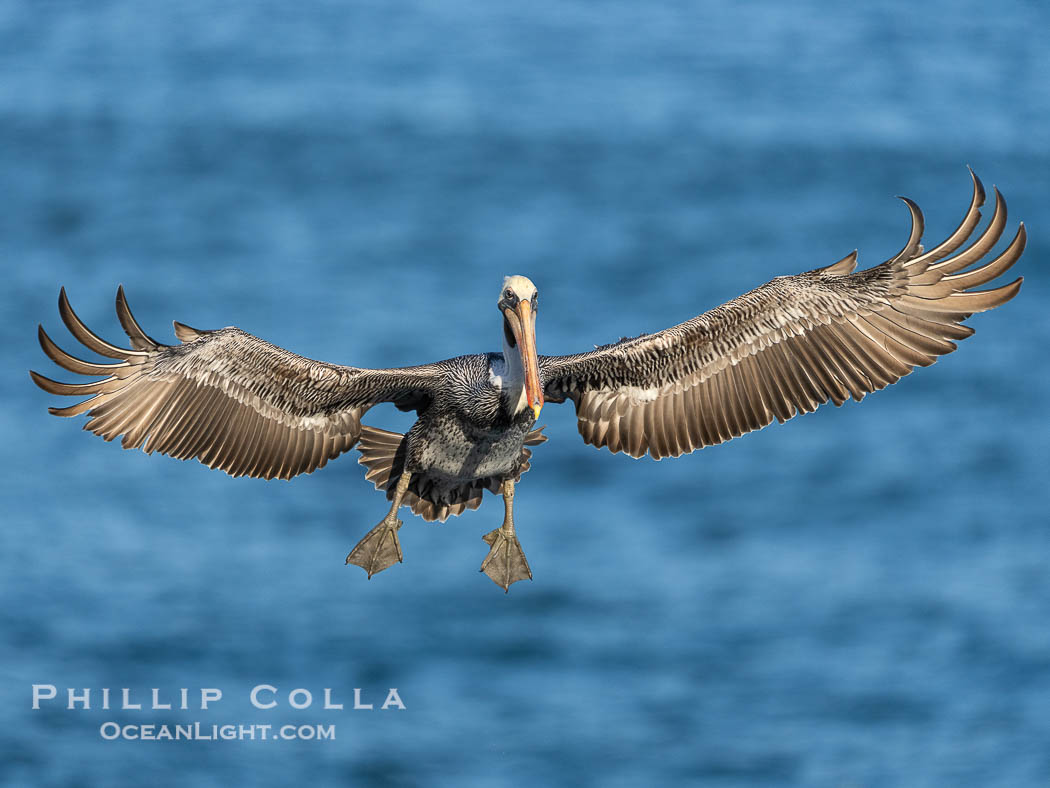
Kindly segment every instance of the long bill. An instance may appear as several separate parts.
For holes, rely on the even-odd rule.
[[[525,379],[525,389],[528,405],[534,413],[534,417],[538,419],[544,402],[542,390],[539,380],[535,333],[535,319],[529,300],[520,300],[514,311],[518,320],[509,320],[520,353]]]

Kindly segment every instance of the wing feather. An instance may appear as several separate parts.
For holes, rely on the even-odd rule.
[[[72,335],[91,351],[118,361],[112,364],[83,361],[62,350],[40,326],[37,336],[46,355],[62,368],[77,374],[106,377],[85,384],[62,383],[31,371],[32,380],[44,390],[56,395],[89,397],[69,407],[48,409],[55,415],[71,416],[87,412],[86,429],[109,441],[122,436],[121,446],[159,452],[181,459],[193,458],[234,475],[287,478],[316,469],[354,445],[360,435],[360,416],[376,403],[390,401],[408,408],[425,408],[444,378],[441,364],[376,371],[328,364],[298,356],[233,327],[207,332],[174,323],[181,345],[167,346],[148,336],[132,314],[122,286],[116,296],[116,314],[132,346],[124,349],[94,334],[73,311],[63,287],[59,297],[59,313]]]
[[[956,229],[942,242],[926,252],[921,243],[924,221],[918,205],[903,197],[911,217],[911,230],[902,250],[881,265],[855,273],[856,253],[831,265],[794,276],[782,277],[683,324],[576,355],[540,357],[540,372],[547,402],[574,401],[581,434],[588,443],[637,456],[673,456],[717,443],[812,410],[830,399],[836,406],[890,385],[918,366],[928,366],[974,332],[961,322],[973,314],[997,307],[1017,295],[1022,279],[987,290],[974,290],[1006,272],[1021,257],[1027,241],[1023,223],[1000,255],[972,269],[996,246],[1006,226],[1006,202],[996,188],[995,208],[987,227],[966,247],[979,224],[986,191],[972,169],[973,193],[969,207]]]

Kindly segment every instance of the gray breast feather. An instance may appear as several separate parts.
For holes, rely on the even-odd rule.
[[[423,472],[415,475],[403,501],[416,514],[428,521],[444,521],[469,509],[477,509],[481,504],[484,490],[497,494],[507,475],[515,481],[530,468],[531,451],[528,447],[538,445],[546,440],[541,427],[526,434],[519,448],[518,461],[510,474],[471,479],[458,483]],[[357,447],[361,454],[359,462],[366,467],[366,479],[373,482],[377,489],[386,491],[388,500],[393,497],[394,483],[404,471],[406,448],[403,435],[363,425],[361,439]]]

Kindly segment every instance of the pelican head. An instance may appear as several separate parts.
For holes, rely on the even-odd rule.
[[[535,322],[537,307],[537,288],[526,276],[514,275],[505,278],[499,295],[498,306],[504,318],[504,358],[508,369],[520,373],[511,377],[519,377],[524,388],[525,405],[533,411],[534,417],[538,418],[544,402],[538,374],[538,361],[535,337]]]

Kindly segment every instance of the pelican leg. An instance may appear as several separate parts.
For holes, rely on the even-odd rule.
[[[532,574],[530,568],[515,532],[513,516],[514,481],[508,479],[503,482],[502,492],[505,505],[505,519],[503,525],[483,536],[484,541],[491,546],[490,552],[481,564],[481,571],[490,577],[494,582],[508,592],[510,585],[519,580],[532,579]]]
[[[404,471],[398,481],[390,510],[381,522],[365,535],[346,558],[346,564],[355,564],[365,569],[369,579],[375,574],[403,560],[402,552],[397,533],[403,523],[396,515],[411,479],[411,472]]]

